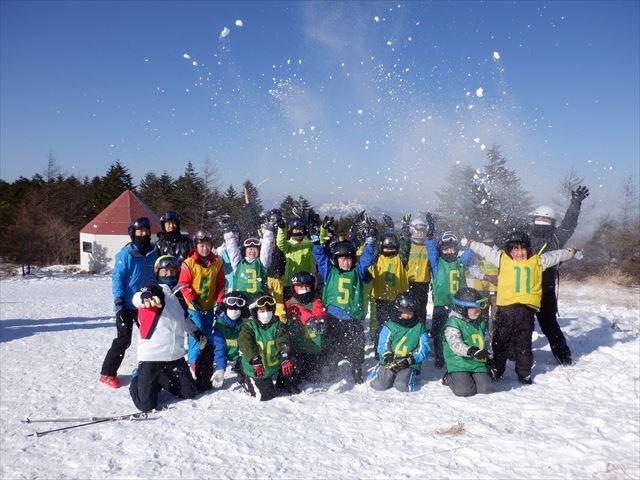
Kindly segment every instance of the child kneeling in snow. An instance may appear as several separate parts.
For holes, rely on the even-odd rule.
[[[493,393],[495,388],[487,368],[488,353],[485,347],[486,322],[481,316],[483,305],[487,300],[477,290],[470,288],[462,288],[456,292],[453,298],[453,308],[445,324],[443,334],[443,353],[447,371],[443,379],[443,384],[448,385],[456,396],[466,397],[481,393]]]
[[[138,309],[139,336],[138,341],[138,368],[134,370],[130,387],[130,393],[134,403],[139,410],[148,411],[156,408],[160,391],[164,388],[174,395],[181,398],[194,398],[198,391],[185,359],[185,329],[203,348],[207,338],[193,323],[185,318],[185,310],[173,289],[177,284],[181,261],[170,255],[164,255],[157,259],[154,265],[154,272],[159,285],[143,288],[133,295],[132,302]]]
[[[276,307],[276,300],[268,294],[258,294],[249,306],[251,318],[245,321],[241,327],[238,338],[238,345],[240,353],[240,368],[238,380],[251,396],[255,397],[262,401],[266,401],[275,397],[277,393],[273,379],[277,380],[279,386],[287,387],[292,394],[295,389],[291,379],[294,373],[294,366],[292,360],[289,356],[289,338],[285,330],[285,326],[274,314]]]
[[[394,302],[395,308],[399,314],[399,318],[387,321],[383,326],[380,331],[377,349],[379,356],[379,363],[369,376],[371,380],[370,386],[374,389],[380,391],[389,389],[393,387],[402,392],[411,392],[416,390],[416,377],[420,372],[422,364],[430,352],[428,337],[424,323],[415,314],[416,305],[413,296],[409,291],[398,294]]]

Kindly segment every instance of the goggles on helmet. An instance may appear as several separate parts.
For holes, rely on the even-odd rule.
[[[275,300],[273,297],[269,296],[262,296],[255,301],[250,305],[249,306],[250,309],[259,308],[264,308],[266,307],[275,308],[276,304]]]
[[[292,278],[291,281],[293,285],[310,285],[314,284],[314,280],[310,273],[304,272],[303,272],[295,274]]]
[[[175,257],[170,255],[166,255],[159,257],[156,261],[154,266],[156,271],[160,269],[172,268],[179,269],[181,264],[179,260]]]
[[[243,246],[246,247],[260,247],[261,243],[260,239],[252,237],[245,240],[244,239]]]
[[[246,302],[244,298],[238,297],[229,296],[224,299],[224,304],[227,306],[233,307],[237,307],[241,308],[245,306]]]

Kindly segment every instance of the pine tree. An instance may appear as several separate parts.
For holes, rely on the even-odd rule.
[[[98,212],[104,209],[114,200],[126,190],[130,190],[135,192],[135,188],[132,177],[127,168],[122,165],[119,160],[110,166],[105,176],[101,177],[95,177],[92,181],[92,185],[94,190],[96,202],[95,208]]]
[[[191,162],[188,162],[184,173],[175,181],[173,197],[174,210],[178,212],[182,219],[181,226],[188,231],[195,232],[201,227],[210,230],[213,225],[207,210],[207,199],[208,195],[206,189],[203,179],[198,176]]]

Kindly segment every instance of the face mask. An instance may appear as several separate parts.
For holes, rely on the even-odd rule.
[[[442,254],[441,257],[447,262],[453,262],[458,258],[457,253],[448,253],[446,254]]]
[[[178,279],[177,275],[173,275],[171,276],[162,276],[158,277],[158,283],[161,284],[167,285],[171,287],[174,287],[177,283]]]
[[[471,320],[475,320],[479,318],[480,314],[475,314],[477,315],[468,315],[468,318]]]
[[[146,235],[147,236],[134,236],[134,242],[137,247],[143,252],[145,252],[149,249],[151,241],[150,236]]]
[[[257,317],[258,321],[262,324],[265,325],[269,324],[273,316],[273,312],[269,311],[265,312],[259,312],[257,313]]]
[[[312,290],[308,287],[298,287],[297,290],[297,295],[302,295],[307,293],[311,291]]]
[[[241,310],[235,309],[228,309],[227,308],[226,313],[229,319],[233,320],[237,320],[241,315]]]

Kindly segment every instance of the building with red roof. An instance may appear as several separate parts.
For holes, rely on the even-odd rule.
[[[151,223],[152,242],[155,242],[157,233],[161,231],[159,217],[141,200],[130,190],[126,190],[101,212],[80,230],[80,264],[83,271],[94,272],[113,267],[115,254],[126,244],[130,241],[128,227],[131,222],[140,217],[148,217]]]

